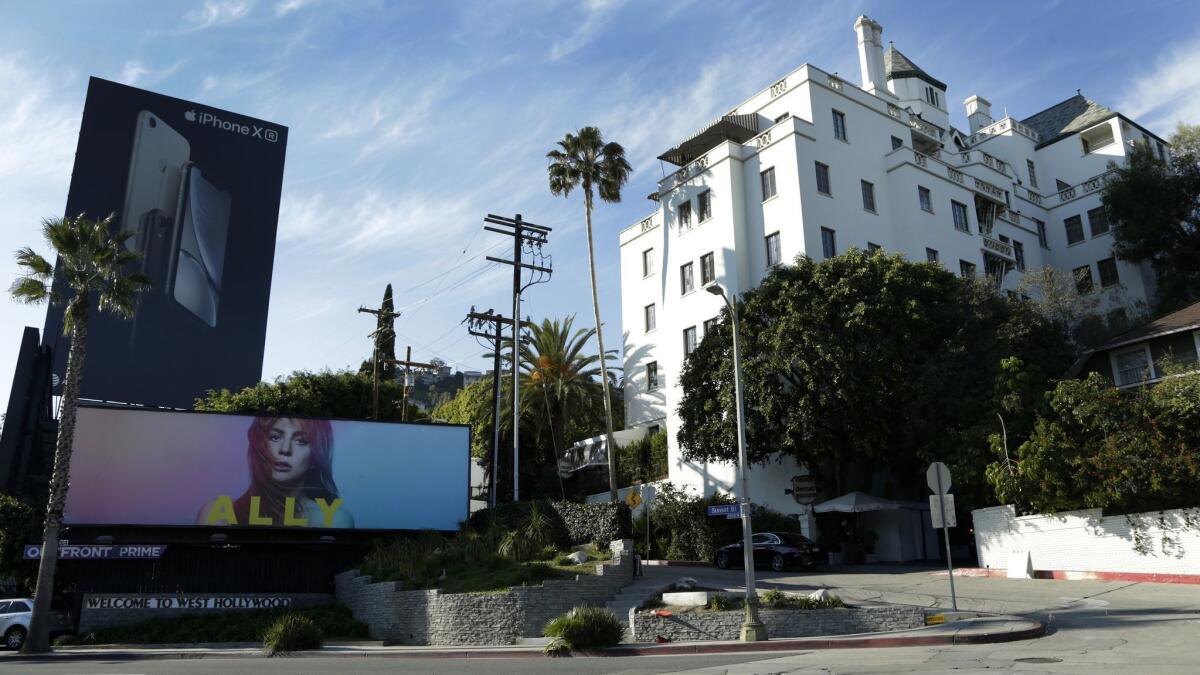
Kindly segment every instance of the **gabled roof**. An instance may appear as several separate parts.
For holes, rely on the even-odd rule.
[[[1181,309],[1152,320],[1115,337],[1106,343],[1083,353],[1066,373],[1066,378],[1074,377],[1092,355],[1143,342],[1159,337],[1189,330],[1200,329],[1200,301]]]
[[[916,77],[944,91],[948,88],[945,84],[931,76],[896,49],[893,45],[889,45],[888,49],[885,53],[884,60],[885,75],[888,80],[901,78]]]
[[[1116,112],[1078,94],[1021,121],[1023,124],[1032,128],[1040,134],[1042,140],[1037,147],[1043,147],[1061,138],[1099,123],[1114,116]]]
[[[1185,330],[1200,328],[1200,301],[1181,309],[1148,322],[1116,337],[1100,349],[1108,349],[1165,335]]]

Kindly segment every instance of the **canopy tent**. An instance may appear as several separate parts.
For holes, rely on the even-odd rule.
[[[836,512],[847,513],[857,513],[890,510],[898,510],[905,507],[901,503],[891,500],[876,497],[860,491],[855,491],[813,506],[813,510],[818,513]]]

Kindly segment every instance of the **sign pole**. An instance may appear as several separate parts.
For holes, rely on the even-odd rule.
[[[937,472],[937,484],[938,498],[942,506],[942,526],[947,560],[948,574],[952,598],[952,606],[954,611],[958,611],[957,604],[950,545],[948,530],[948,520],[945,507],[946,503],[945,496],[945,491],[942,485],[942,477],[940,472]]]

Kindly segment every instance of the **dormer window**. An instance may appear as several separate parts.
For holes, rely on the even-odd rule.
[[[1111,124],[1105,123],[1083,132],[1080,135],[1084,154],[1088,154],[1113,143],[1115,141]]]

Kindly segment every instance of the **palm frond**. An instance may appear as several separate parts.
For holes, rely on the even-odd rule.
[[[23,304],[40,304],[47,301],[51,298],[51,289],[49,284],[39,281],[36,277],[19,277],[11,286],[9,292],[14,301]]]

